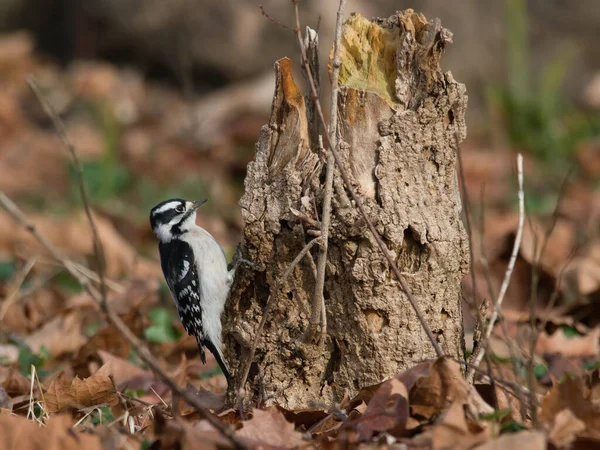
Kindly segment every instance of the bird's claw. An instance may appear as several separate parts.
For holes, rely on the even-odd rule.
[[[256,265],[255,263],[242,257],[241,243],[238,243],[236,250],[236,256],[235,267],[237,268],[240,264],[244,263],[253,268],[257,266]]]

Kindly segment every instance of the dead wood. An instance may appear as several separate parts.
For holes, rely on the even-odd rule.
[[[241,205],[244,224],[244,254],[258,265],[239,271],[224,315],[224,335],[228,360],[238,378],[253,342],[269,294],[277,298],[257,345],[254,361],[262,370],[251,370],[246,392],[282,392],[273,399],[289,408],[306,407],[311,400],[340,401],[345,392],[354,395],[360,387],[373,384],[435,354],[415,314],[360,215],[338,187],[343,183],[335,181],[325,285],[327,333],[319,344],[302,343],[302,335],[308,326],[315,281],[310,258],[298,264],[279,292],[275,292],[278,281],[299,251],[312,239],[309,221],[300,219],[299,214],[319,222],[323,197],[324,159],[318,156],[318,144],[312,136],[304,96],[293,80],[290,59],[282,59],[276,63],[276,86],[270,123],[262,129],[254,160],[249,166]],[[461,223],[455,169],[457,135],[461,141],[467,135],[464,119],[467,98],[464,86],[439,69],[439,58],[453,35],[439,24],[409,10],[384,20],[369,21],[354,14],[344,24],[340,53],[338,147],[344,166],[370,217],[389,249],[444,352],[452,357],[462,358],[461,280],[468,268],[467,238]],[[291,388],[280,391],[292,381]]]

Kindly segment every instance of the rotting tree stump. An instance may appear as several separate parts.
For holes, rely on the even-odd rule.
[[[265,393],[287,408],[302,408],[314,401],[331,402],[392,376],[422,360],[436,355],[412,308],[336,172],[325,288],[327,330],[317,344],[301,341],[308,326],[315,281],[315,266],[309,255],[300,262],[279,292],[274,292],[278,281],[293,259],[311,238],[322,204],[325,157],[319,154],[317,142],[311,142],[311,124],[303,95],[293,80],[291,60],[285,58],[276,63],[276,84],[270,123],[262,128],[254,161],[249,164],[241,206],[244,227],[244,255],[256,263],[256,267],[239,269],[223,318],[225,353],[238,384],[269,295],[275,296],[275,304],[260,338],[245,390],[255,400]],[[428,22],[423,15],[408,10],[386,19],[368,20],[354,13],[344,24],[340,52],[341,60],[338,129],[340,155],[367,212],[389,249],[445,354],[462,358],[461,280],[468,269],[467,237],[460,220],[460,203],[455,167],[457,142],[466,137],[465,114],[467,99],[465,87],[439,68],[439,58],[453,35],[437,21]],[[311,251],[315,257],[318,251],[316,244]]]

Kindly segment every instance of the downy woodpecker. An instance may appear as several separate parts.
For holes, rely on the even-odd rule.
[[[210,233],[196,225],[196,211],[207,199],[193,202],[180,199],[172,199],[160,203],[151,210],[150,223],[153,231],[159,239],[159,251],[162,270],[168,286],[171,292],[186,332],[196,338],[202,362],[206,363],[204,347],[211,351],[230,385],[231,377],[221,349],[221,316],[233,279],[235,267],[230,270],[223,250]]]

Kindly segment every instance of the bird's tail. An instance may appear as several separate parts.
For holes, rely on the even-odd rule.
[[[227,381],[228,387],[232,386],[231,382],[232,382],[230,373],[220,348],[214,345],[210,340],[206,339],[201,341],[198,339],[198,344],[202,361],[204,364],[206,363],[204,355],[204,351],[203,346],[204,346],[213,354]]]

